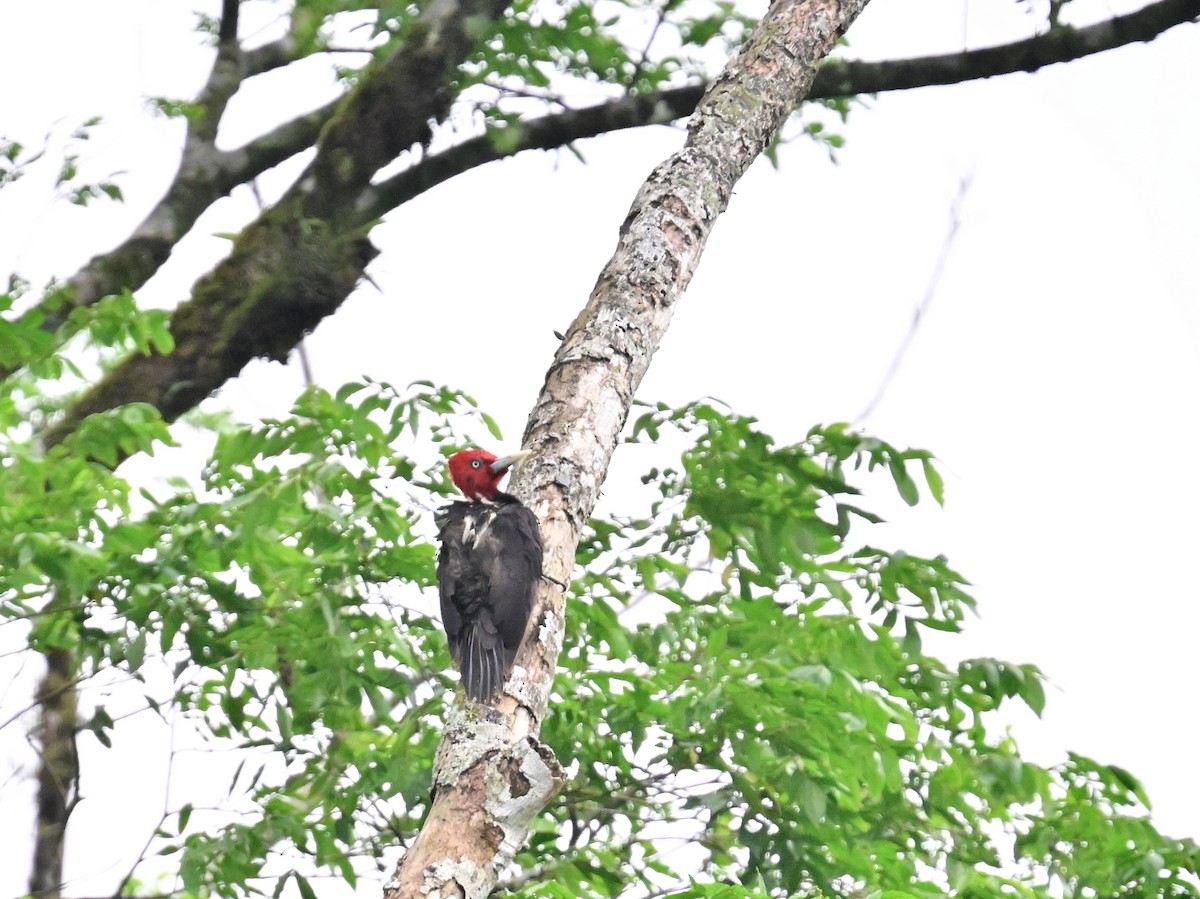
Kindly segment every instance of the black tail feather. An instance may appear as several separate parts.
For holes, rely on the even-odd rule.
[[[502,685],[505,671],[503,651],[495,635],[486,633],[481,624],[477,623],[467,628],[462,648],[461,667],[463,685],[467,696],[476,702],[485,702],[494,697]]]

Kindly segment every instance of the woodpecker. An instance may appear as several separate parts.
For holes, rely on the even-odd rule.
[[[501,459],[481,448],[459,451],[449,459],[450,478],[466,499],[442,508],[437,515],[440,547],[437,568],[442,617],[453,659],[460,670],[466,695],[474,701],[487,702],[498,692],[522,642],[542,575],[543,549],[535,515],[517,499],[498,488],[511,465],[530,454],[527,450]]]

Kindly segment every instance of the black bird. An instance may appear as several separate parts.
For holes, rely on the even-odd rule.
[[[516,498],[499,490],[499,484],[512,464],[530,454],[527,450],[501,459],[479,448],[457,452],[449,461],[451,479],[467,498],[440,509],[437,516],[440,547],[437,570],[443,622],[454,661],[460,670],[467,697],[478,702],[490,701],[500,689],[523,639],[542,574],[543,549],[535,515]]]

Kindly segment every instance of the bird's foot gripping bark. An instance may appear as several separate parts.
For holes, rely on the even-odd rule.
[[[543,580],[558,586],[565,593],[568,589],[568,584],[554,577],[543,572],[541,576]]]
[[[446,787],[458,785],[481,763],[508,769],[516,762],[518,769],[523,769],[525,756],[536,756],[545,770],[545,778],[537,776],[537,772],[529,772],[526,777],[538,782],[544,779],[553,787],[542,791],[547,800],[558,790],[565,775],[552,749],[530,734],[520,734],[513,717],[488,706],[455,703],[448,708],[445,732],[435,760],[433,784],[435,793]],[[528,786],[513,785],[520,791],[528,792]]]

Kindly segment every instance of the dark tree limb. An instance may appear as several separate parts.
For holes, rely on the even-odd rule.
[[[137,291],[154,273],[206,208],[233,189],[312,145],[324,124],[332,118],[337,101],[281,126],[242,149],[222,153],[209,146],[207,153],[185,151],[178,176],[161,203],[120,247],[92,259],[69,283],[73,305],[87,305],[124,288]],[[1060,27],[1042,35],[996,47],[928,57],[878,62],[828,61],[822,66],[808,99],[813,100],[951,84],[1023,71],[1027,72],[1138,42],[1151,41],[1164,31],[1200,17],[1200,0],[1159,0],[1136,12],[1077,29]],[[501,151],[484,135],[425,159],[380,184],[363,186],[349,227],[365,227],[413,197],[474,167],[531,149],[556,149],[578,140],[618,130],[667,123],[689,115],[706,87],[702,83],[640,96],[624,96],[591,107],[548,115],[519,125],[521,139],[507,142]],[[242,54],[243,78],[291,63],[296,59],[293,43],[287,38]],[[48,316],[46,326],[52,329],[62,322],[59,316]]]
[[[167,194],[124,242],[114,250],[95,256],[69,280],[66,291],[57,294],[27,314],[40,317],[45,330],[58,330],[70,308],[92,305],[104,296],[128,289],[132,291],[141,287],[167,259],[172,248],[206,208],[232,188],[227,178],[213,177],[221,172],[224,155],[215,148],[215,138],[227,104],[242,84],[245,76],[240,48],[236,41],[225,39],[226,23],[223,18],[217,55],[210,75],[195,102],[198,112],[188,123],[179,170]],[[237,2],[226,0],[226,11],[234,16],[232,27],[236,29]],[[0,371],[0,377],[12,372]]]
[[[65,842],[70,815],[79,797],[78,721],[76,674],[76,661],[70,648],[55,648],[44,654],[47,666],[35,696],[41,710],[33,735],[41,751],[36,798],[37,818],[29,890],[36,899],[58,899],[61,895]],[[198,101],[203,113],[195,123],[189,122],[179,177],[174,186],[176,200],[186,198],[192,185],[191,171],[203,171],[214,153],[218,126],[227,104],[244,79],[240,49],[236,37],[238,0],[224,0],[217,59]],[[174,240],[156,244],[149,232],[160,225],[162,204],[149,217],[150,229],[134,237],[135,247],[128,257],[142,264],[143,282],[165,259]],[[60,314],[57,310],[42,323],[45,328],[57,328],[54,318]],[[56,437],[47,434],[47,447],[54,444]]]
[[[243,51],[244,69],[247,78],[287,66],[301,58],[297,55],[295,41],[289,36],[255,48]]]
[[[430,85],[448,85],[473,43],[468,30],[502,15],[507,0],[461,0],[433,5],[408,40],[362,80],[323,129],[315,160],[278,204],[265,212],[239,235],[231,255],[196,283],[192,296],[173,313],[170,326],[176,345],[171,355],[133,355],[102,379],[43,436],[48,447],[60,442],[85,416],[137,401],[151,404],[169,422],[189,410],[258,356],[284,361],[297,342],[337,307],[355,287],[375,253],[366,237],[366,229],[352,225],[357,189],[406,148],[429,140],[431,122],[446,118],[453,99],[448,89],[434,90]]]
[[[168,192],[127,240],[113,250],[94,257],[68,283],[73,306],[89,306],[108,295],[124,289],[137,291],[166,260],[175,244],[189,232],[201,214],[235,188],[312,146],[340,101],[334,101],[310,113],[287,122],[245,146],[231,151],[218,151],[210,144],[186,146],[179,171]],[[62,319],[50,316],[46,321],[47,328],[57,328]]]
[[[812,98],[833,97],[947,85],[1020,72],[1034,72],[1046,66],[1067,62],[1135,43],[1153,41],[1165,31],[1200,18],[1200,0],[1157,0],[1134,12],[1080,28],[1061,26],[1037,36],[1003,45],[951,54],[881,62],[835,62],[823,68]]]
[[[432,4],[410,33],[403,47],[362,78],[339,112],[323,132],[316,159],[307,174],[301,178],[305,215],[330,221],[341,220],[376,173],[413,145],[425,146],[432,135],[431,123],[446,118],[452,103],[451,85],[453,77],[473,46],[479,25],[499,19],[507,6],[507,0],[460,0],[446,4],[453,12],[449,17],[440,4]]]
[[[1030,72],[1134,43],[1152,41],[1165,31],[1200,17],[1200,0],[1159,0],[1136,12],[1077,29],[1062,26],[1045,34],[999,46],[943,55],[877,62],[835,60],[824,62],[806,99],[818,100],[954,84],[1021,72]],[[506,140],[502,150],[485,135],[461,142],[365,190],[357,222],[367,224],[423,192],[473,168],[529,150],[551,150],[576,141],[624,129],[666,124],[691,114],[707,86],[702,83],[643,95],[625,96],[585,108],[554,113],[511,126],[519,129],[520,139]]]
[[[146,217],[119,246],[94,257],[68,280],[65,291],[59,292],[26,314],[38,317],[44,330],[57,331],[71,308],[91,306],[104,297],[124,290],[138,291],[166,261],[176,243],[187,234],[203,212],[234,189],[313,145],[340,101],[335,101],[279,126],[237,150],[221,151],[214,146],[217,131],[228,101],[248,78],[296,60],[291,40],[281,40],[242,54],[236,44],[221,41],[211,74],[195,103],[201,112],[195,123],[189,123],[178,171],[167,192]],[[13,372],[0,368],[0,379]]]

